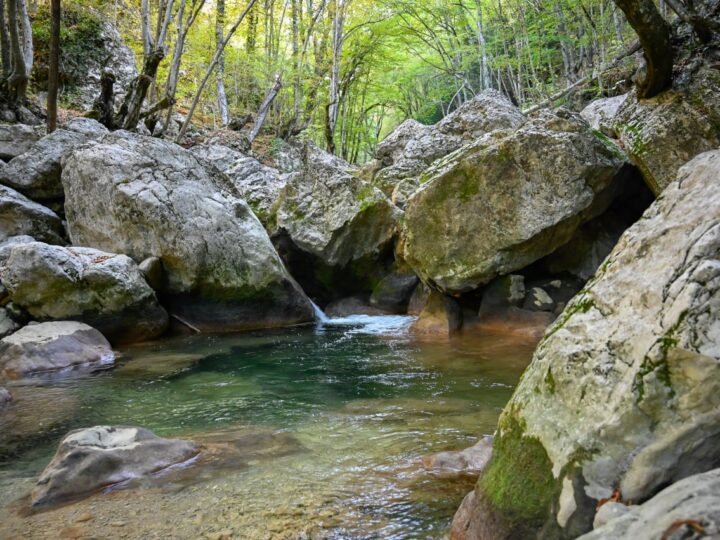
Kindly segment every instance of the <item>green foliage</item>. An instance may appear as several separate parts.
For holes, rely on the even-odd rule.
[[[99,16],[88,9],[73,3],[65,3],[63,7],[63,13],[60,37],[61,56],[60,61],[60,70],[61,84],[70,88],[84,81],[87,75],[87,68],[90,63],[98,63],[103,60],[104,50],[104,43],[102,33],[102,22]],[[47,83],[51,20],[49,6],[44,4],[39,7],[33,21],[34,63],[32,77],[33,82],[37,87],[44,88]]]

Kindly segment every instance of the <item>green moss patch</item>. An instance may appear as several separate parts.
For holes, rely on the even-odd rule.
[[[501,422],[500,428],[494,442],[493,456],[488,468],[479,481],[479,486],[494,510],[500,513],[511,523],[515,524],[519,527],[538,530],[544,524],[551,512],[552,505],[559,495],[559,485],[552,473],[552,464],[545,449],[537,438],[525,436],[525,427],[512,416],[506,416]]]

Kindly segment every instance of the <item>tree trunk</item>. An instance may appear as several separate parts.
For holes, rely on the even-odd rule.
[[[57,123],[57,103],[59,83],[59,64],[60,42],[61,18],[61,0],[51,0],[51,29],[50,50],[48,84],[47,105],[47,129],[48,133],[52,132],[56,129]]]
[[[682,0],[666,0],[668,6],[677,14],[680,19],[689,24],[702,43],[709,43],[713,37],[713,32],[720,32],[720,24],[708,18],[703,17],[697,13],[691,3],[683,4]]]
[[[637,83],[637,92],[639,98],[651,98],[670,86],[672,82],[673,59],[674,55],[671,43],[671,31],[670,27],[658,11],[653,0],[615,0],[616,3],[625,14],[628,21],[637,34],[642,45],[647,66],[647,72],[643,80]]]
[[[256,3],[256,0],[250,0],[245,8],[241,13],[233,26],[227,34],[223,42],[216,52],[195,94],[189,111],[176,139],[176,142],[180,142],[186,133],[195,110],[199,102],[200,97],[205,87],[217,64],[219,56],[223,51],[248,13]]]
[[[8,96],[12,104],[25,100],[26,98],[29,75],[26,70],[26,65],[23,53],[23,48],[21,44],[18,17],[18,9],[25,0],[8,0],[8,20],[13,70],[8,82],[9,96]]]
[[[218,105],[222,125],[227,126],[230,121],[230,116],[227,96],[224,83],[225,71],[225,56],[222,50],[219,53],[217,65],[217,83]],[[224,40],[225,12],[225,0],[217,0],[215,28],[216,48],[221,48]]]
[[[282,87],[282,79],[280,74],[277,74],[273,85],[269,90],[264,99],[258,112],[256,120],[252,130],[248,137],[249,142],[252,143],[258,135],[266,119],[272,104]]]
[[[333,30],[332,61],[331,76],[328,97],[325,132],[326,144],[328,152],[335,154],[336,148],[334,139],[340,105],[340,83],[342,56],[344,38],[343,34],[344,30],[344,18],[345,0],[335,0],[333,22]]]
[[[101,86],[101,92],[99,96],[93,103],[92,111],[89,116],[102,124],[110,130],[116,129],[114,107],[114,84],[116,80],[114,74],[109,71],[104,71],[101,76],[100,84]]]
[[[23,34],[22,47],[23,57],[25,65],[25,71],[29,78],[32,71],[33,61],[34,56],[32,34],[32,28],[28,12],[27,5],[25,0],[18,0],[17,5],[18,13],[22,26],[22,36]]]
[[[3,82],[10,77],[12,70],[12,63],[10,45],[10,41],[6,17],[6,4],[5,0],[0,0],[0,53],[2,74],[1,78]]]
[[[165,55],[164,49],[162,47],[152,52],[149,57],[145,60],[142,73],[132,81],[129,88],[124,102],[118,114],[118,118],[116,121],[117,126],[123,129],[130,130],[135,128],[139,122],[142,108],[147,92],[156,76],[158,67]]]

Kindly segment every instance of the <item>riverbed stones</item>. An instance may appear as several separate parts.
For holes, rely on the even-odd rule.
[[[165,272],[165,284],[159,294],[173,315],[200,331],[229,331],[289,325],[314,320],[310,301],[288,273],[263,228],[228,177],[181,147],[166,141],[135,136],[126,132],[116,132],[76,150],[66,161],[62,179],[66,193],[66,211],[69,233],[73,243],[126,254],[138,262],[154,256],[160,258]]]
[[[614,120],[613,127],[631,161],[640,169],[647,184],[656,195],[662,192],[676,177],[679,168],[689,160],[701,153],[720,146],[720,73],[712,66],[703,66],[693,74],[675,78],[674,87],[650,99],[639,100],[633,92],[621,107]]]
[[[85,118],[76,118],[67,123],[63,128],[55,131],[36,142],[28,151],[12,159],[4,168],[0,169],[0,182],[22,193],[33,200],[54,200],[63,198],[63,187],[60,180],[62,159],[74,148],[90,140],[98,138],[107,132],[106,128],[96,121]]]
[[[145,340],[159,335],[167,328],[168,318],[166,311],[159,305],[155,294],[146,282],[139,268],[129,257],[105,252],[90,248],[53,246],[38,242],[13,244],[4,265],[0,270],[0,281],[7,291],[11,301],[37,320],[77,320],[94,326],[113,342],[121,343]]]
[[[67,372],[75,370],[90,370],[103,369],[113,365],[115,356],[107,339],[95,329],[85,324],[72,321],[63,321],[29,325],[0,340],[0,377],[7,379],[17,379],[41,375],[52,375],[59,372]]]
[[[440,161],[425,172],[426,181],[407,203],[403,230],[405,259],[422,280],[449,294],[467,293],[501,276],[525,267],[550,253],[570,240],[578,227],[606,209],[615,193],[614,179],[624,160],[612,143],[597,137],[579,116],[562,109],[552,112],[546,111],[529,120],[514,132],[494,132]]]
[[[62,223],[57,214],[48,208],[32,201],[17,191],[8,187],[0,185],[0,243],[16,236],[28,235],[45,242],[56,244],[64,244]]]
[[[4,408],[4,407],[12,401],[12,396],[9,391],[5,388],[4,387],[0,387],[0,409]]]
[[[714,538],[720,534],[720,469],[716,469],[686,478],[666,488],[648,501],[640,505],[628,508],[618,516],[592,532],[582,536],[582,540],[623,539],[642,540],[696,538]]]
[[[53,459],[43,472],[31,494],[32,507],[46,507],[67,501],[86,497],[100,490],[123,482],[157,473],[172,466],[184,463],[198,455],[201,449],[197,444],[189,441],[161,438],[145,428],[118,426],[97,426],[90,428],[70,431],[61,442]]]
[[[500,523],[508,535],[528,535],[546,526],[554,538],[575,537],[590,530],[598,501],[619,490],[624,500],[643,501],[669,484],[716,466],[720,459],[720,235],[720,150],[700,155],[680,170],[679,177],[625,234],[593,278],[571,302],[545,336],[499,422],[492,461],[476,488],[474,523]],[[496,538],[480,532],[475,538]]]
[[[454,298],[444,295],[438,291],[432,290],[426,298],[424,306],[417,319],[413,324],[411,328],[412,333],[418,336],[436,337],[443,338],[456,333],[461,330],[463,323],[463,316],[461,308]]]

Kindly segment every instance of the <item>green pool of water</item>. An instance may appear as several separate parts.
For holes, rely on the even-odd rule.
[[[533,342],[490,335],[439,342],[418,342],[407,333],[409,318],[355,318],[323,326],[231,336],[193,336],[124,349],[116,369],[85,377],[59,380],[40,386],[14,388],[13,423],[4,426],[6,439],[16,432],[15,454],[0,461],[0,538],[114,537],[125,538],[377,538],[400,539],[445,537],[454,511],[475,479],[424,470],[420,461],[423,455],[471,446],[482,434],[492,434],[498,415],[532,354]],[[79,503],[39,514],[25,515],[22,500],[54,452],[59,440],[69,429],[100,424],[141,425],[163,436],[234,442],[255,433],[271,436],[266,442],[241,452],[241,457],[187,470],[178,478],[91,497]]]

